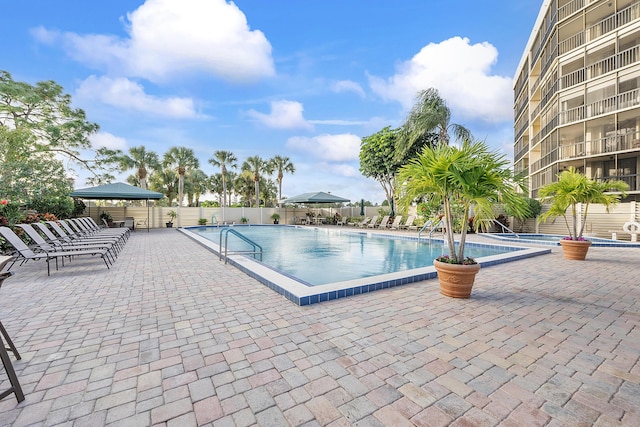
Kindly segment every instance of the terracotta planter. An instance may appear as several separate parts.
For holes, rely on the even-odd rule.
[[[563,240],[560,240],[560,245],[562,246],[563,252],[565,259],[574,260],[585,260],[588,251],[592,241]]]
[[[440,285],[440,290],[443,295],[455,298],[469,298],[471,294],[476,275],[480,269],[480,264],[465,265],[444,263],[434,259],[434,266],[437,272]]]

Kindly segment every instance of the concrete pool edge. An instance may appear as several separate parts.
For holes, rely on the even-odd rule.
[[[529,239],[521,239],[510,233],[478,233],[479,236],[487,239],[518,244],[526,244],[552,246],[560,246],[560,239],[565,236],[537,233],[518,233],[518,235],[530,237]],[[616,240],[594,237],[586,237],[587,239],[592,241],[592,247],[629,248],[640,248],[640,242],[631,242],[620,240]],[[548,238],[552,237],[558,239],[554,241],[548,240],[537,240],[530,238],[533,237],[539,237],[537,236]]]
[[[243,255],[229,255],[226,262],[298,305],[302,306],[375,291],[436,278],[437,274],[433,266],[425,267],[363,278],[315,286],[308,286],[297,280],[248,257]],[[482,267],[486,267],[551,253],[551,249],[545,248],[532,248],[523,246],[503,245],[513,251],[508,253],[477,258]],[[220,253],[219,245],[189,230],[197,226],[177,229],[182,233],[219,257]],[[385,236],[392,238],[396,236]]]

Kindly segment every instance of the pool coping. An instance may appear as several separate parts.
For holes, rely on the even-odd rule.
[[[552,237],[557,237],[558,241],[538,240],[527,240],[524,242],[513,237],[515,235],[511,233],[477,233],[481,237],[504,242],[516,243],[516,244],[521,242],[535,245],[560,246],[560,239],[564,236],[550,234],[536,233],[516,233],[519,235]],[[592,241],[592,247],[605,247],[636,248],[640,248],[640,242],[630,242],[594,237],[584,237],[588,240]]]
[[[345,297],[376,291],[435,278],[437,274],[433,266],[424,267],[362,278],[314,286],[309,286],[298,280],[244,255],[230,253],[227,257],[227,262],[296,304],[302,306]],[[519,245],[498,245],[473,242],[466,242],[471,245],[491,246],[497,248],[508,248],[513,251],[508,253],[477,258],[478,262],[482,267],[486,267],[551,253],[551,248],[535,248]],[[182,228],[178,230],[216,255],[221,262],[220,245],[189,230],[200,226]],[[417,236],[401,236],[392,234],[372,233],[354,230],[353,234],[365,234],[394,239],[419,240]],[[352,232],[347,230],[343,232]]]

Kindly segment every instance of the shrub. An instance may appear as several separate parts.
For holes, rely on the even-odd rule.
[[[74,211],[75,206],[72,198],[65,196],[61,197],[48,197],[34,198],[27,203],[27,208],[34,210],[39,213],[49,213],[53,214],[58,218],[69,218]]]

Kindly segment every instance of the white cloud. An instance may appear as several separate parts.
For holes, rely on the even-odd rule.
[[[246,112],[247,116],[251,117],[267,127],[281,129],[313,129],[312,125],[304,119],[303,114],[304,109],[301,103],[294,101],[283,100],[271,102],[271,112],[267,114],[252,110]]]
[[[347,80],[336,81],[332,86],[332,90],[337,93],[348,92],[353,92],[357,94],[364,99],[365,93],[361,86],[357,83],[353,81]]]
[[[258,30],[251,30],[243,13],[234,3],[228,3],[224,0],[148,0],[136,10],[128,14],[124,20],[129,37],[125,38],[99,34],[83,35],[50,31],[43,28],[34,29],[31,34],[41,42],[51,44],[60,43],[72,58],[87,65],[114,73],[140,77],[155,81],[162,81],[174,78],[181,78],[190,73],[210,73],[231,81],[250,81],[275,74],[270,44],[263,33]]]
[[[471,45],[468,38],[454,37],[439,43],[431,43],[424,47],[411,60],[398,64],[396,74],[386,80],[375,76],[368,77],[373,91],[385,99],[399,101],[407,110],[415,103],[417,92],[432,87],[436,88],[445,100],[454,114],[470,119],[479,119],[491,122],[498,122],[512,119],[512,77],[490,75],[491,67],[497,61],[498,53],[495,47],[486,42]]]
[[[144,112],[157,116],[176,118],[194,118],[198,116],[195,110],[193,99],[175,97],[159,98],[146,94],[142,85],[125,78],[115,78],[91,76],[82,82],[76,92],[76,96],[82,100],[97,101],[124,110]]]
[[[287,148],[298,151],[307,152],[322,160],[330,162],[342,162],[357,161],[359,157],[361,138],[352,134],[344,134],[330,135],[326,134],[309,138],[303,137],[293,137],[289,139],[286,144]]]
[[[309,120],[309,123],[314,124],[328,125],[339,126],[354,126],[369,125],[371,121],[359,120],[354,120],[332,119],[325,120]]]
[[[333,174],[342,176],[351,177],[362,177],[361,173],[354,166],[347,164],[328,164],[326,170]]]
[[[106,132],[100,132],[90,136],[90,140],[93,148],[95,149],[102,148],[106,148],[114,150],[118,149],[122,150],[126,150],[127,146],[126,140],[120,137],[115,136],[110,133]]]

